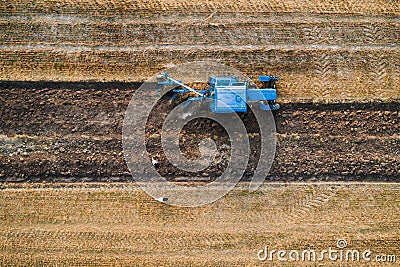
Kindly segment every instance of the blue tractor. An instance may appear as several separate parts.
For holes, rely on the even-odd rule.
[[[248,105],[259,104],[260,109],[265,110],[278,110],[280,106],[276,103],[277,95],[275,82],[280,79],[276,76],[259,76],[259,81],[263,83],[263,88],[259,89],[245,81],[239,81],[238,77],[232,76],[223,76],[209,77],[208,82],[208,88],[203,90],[197,90],[183,84],[181,80],[177,80],[171,77],[166,72],[158,77],[159,81],[159,86],[174,85],[178,85],[179,88],[173,90],[173,99],[177,96],[186,94],[195,95],[194,97],[189,97],[187,103],[209,100],[211,111],[215,113],[233,113],[231,112],[245,113],[248,109]]]

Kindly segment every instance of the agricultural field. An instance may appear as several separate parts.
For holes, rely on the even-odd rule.
[[[249,75],[271,74],[280,76],[280,98],[292,102],[306,99],[316,101],[353,100],[362,101],[398,99],[400,94],[400,56],[399,52],[400,24],[398,17],[400,13],[398,2],[394,0],[306,1],[173,1],[169,0],[147,1],[35,1],[19,0],[2,2],[0,23],[2,30],[0,34],[0,80],[29,80],[80,81],[84,80],[140,82],[171,65],[190,61],[213,60],[236,68]]]
[[[197,208],[178,208],[159,203],[148,196],[135,185],[125,184],[36,184],[4,185],[0,191],[0,265],[5,266],[59,266],[108,266],[125,265],[168,266],[278,266],[283,262],[276,260],[259,261],[257,254],[267,246],[271,249],[299,250],[310,249],[317,251],[337,247],[337,240],[347,241],[347,249],[363,251],[368,249],[372,251],[371,261],[331,261],[327,258],[322,261],[308,261],[288,262],[280,266],[339,266],[397,266],[400,259],[400,194],[397,184],[371,184],[367,186],[358,184],[299,184],[293,185],[269,184],[250,194],[244,183],[221,199],[209,205]],[[374,260],[376,255],[396,255],[396,261],[378,262]]]
[[[304,1],[156,0],[2,0],[0,8],[0,266],[9,266],[262,266],[398,266],[400,259],[400,42],[400,6],[398,0],[308,0]],[[255,80],[258,75],[278,75],[278,100],[282,108],[274,114],[277,141],[274,162],[263,186],[251,194],[246,188],[260,157],[260,131],[251,114],[240,116],[248,131],[251,153],[241,183],[226,196],[211,204],[196,208],[177,208],[155,201],[136,185],[125,163],[122,141],[122,132],[125,112],[132,97],[145,80],[166,69],[190,61],[217,62],[234,68]],[[146,144],[150,156],[157,155],[160,163],[159,173],[174,183],[198,185],[212,181],[223,173],[229,161],[229,139],[220,126],[209,120],[192,120],[180,134],[182,152],[190,159],[199,157],[198,143],[205,138],[212,138],[219,146],[217,161],[202,172],[188,173],[173,167],[161,152],[160,128],[171,107],[168,98],[162,98],[147,121]],[[385,256],[386,261],[341,262],[328,260],[283,262],[257,259],[261,249],[297,250],[337,248],[345,242],[343,249],[372,250],[372,257]],[[189,81],[200,86],[203,81]]]

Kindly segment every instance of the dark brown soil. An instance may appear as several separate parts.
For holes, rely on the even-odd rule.
[[[45,82],[0,82],[0,181],[123,181],[132,180],[123,156],[121,136],[124,112],[138,84],[113,82],[106,83],[90,82],[69,83]],[[327,180],[400,181],[400,107],[399,102],[374,102],[370,103],[349,103],[327,104],[297,103],[285,104],[275,115],[276,125],[278,133],[278,144],[273,167],[267,179],[276,181]],[[183,180],[196,177],[200,180],[208,180],[217,177],[224,169],[229,159],[229,141],[221,126],[212,121],[205,121],[196,120],[186,126],[181,141],[182,150],[187,157],[198,157],[197,142],[205,137],[215,138],[219,149],[220,162],[199,173],[185,173],[175,168],[163,159],[157,134],[159,124],[162,116],[149,119],[149,132],[147,142],[149,154],[159,155],[161,167],[159,172],[170,179]],[[249,131],[252,153],[244,179],[248,179],[257,163],[259,155],[259,141],[258,128],[250,114],[241,116]],[[168,107],[166,103],[162,108],[167,111]]]

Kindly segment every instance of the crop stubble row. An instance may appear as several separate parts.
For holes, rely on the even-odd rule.
[[[97,1],[83,0],[74,1],[72,0],[61,1],[41,0],[36,1],[24,0],[20,0],[14,1],[8,0],[3,2],[0,11],[6,13],[50,13],[79,14],[98,16],[107,16],[111,17],[116,15],[123,16],[127,16],[127,14],[138,12],[146,14],[150,14],[169,11],[174,12],[194,13],[199,12],[212,12],[216,11],[231,12],[245,11],[250,12],[300,12],[323,13],[340,13],[365,15],[367,14],[397,16],[400,12],[397,1],[375,0],[351,0],[339,2],[329,0],[291,1],[284,1],[274,0],[270,1],[264,0],[259,1],[255,0],[245,1],[216,0],[212,1],[204,0],[197,1],[179,0],[143,0],[139,1],[129,0],[101,0]]]

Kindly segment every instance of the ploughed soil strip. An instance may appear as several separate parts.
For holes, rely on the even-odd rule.
[[[0,181],[132,181],[123,156],[121,137],[124,114],[129,102],[140,83],[100,82],[0,82]],[[400,138],[399,134],[400,122],[400,101],[357,103],[306,103],[284,103],[279,111],[274,114],[277,131],[277,145],[275,159],[267,180],[276,181],[327,180],[400,181]],[[186,173],[169,164],[162,152],[160,141],[160,126],[172,105],[167,98],[162,98],[155,112],[149,117],[146,135],[149,154],[158,158],[161,167],[158,172],[172,180],[189,180],[194,179],[208,181],[216,178],[223,172],[230,159],[230,142],[222,127],[211,120],[194,120],[187,124],[181,133],[181,148],[186,157],[195,159],[199,156],[198,143],[206,137],[213,138],[218,146],[216,161],[204,171],[196,173]],[[240,115],[247,129],[252,151],[244,179],[250,178],[259,158],[260,135],[258,126],[251,114]]]

